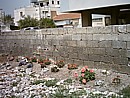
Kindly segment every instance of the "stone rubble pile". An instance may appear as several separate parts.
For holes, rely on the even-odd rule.
[[[23,64],[19,66],[13,67],[7,62],[8,63],[1,64],[0,67],[0,98],[10,98],[14,97],[23,98],[51,98],[50,95],[55,94],[58,89],[60,89],[57,87],[62,85],[62,86],[69,90],[68,93],[70,94],[77,91],[83,90],[87,93],[85,95],[81,95],[80,98],[91,98],[89,94],[93,93],[94,94],[101,94],[108,97],[109,96],[114,95],[119,96],[119,95],[113,92],[105,91],[102,92],[95,89],[89,88],[87,88],[83,86],[79,85],[75,85],[75,83],[65,84],[63,79],[58,81],[57,82],[55,86],[49,86],[49,87],[45,84],[46,82],[44,81],[53,80],[55,79],[53,78],[48,77],[44,77],[38,73],[32,72],[32,67],[34,66],[30,63],[28,63],[25,67],[24,64]],[[103,84],[103,81],[97,81],[96,80],[95,85],[99,85]],[[38,83],[36,83],[36,81],[41,81]],[[21,64],[22,61],[21,60],[19,64]],[[45,71],[42,68],[43,72]],[[47,70],[49,69],[44,69]],[[47,72],[46,70],[45,72]],[[122,95],[121,97],[123,97]]]

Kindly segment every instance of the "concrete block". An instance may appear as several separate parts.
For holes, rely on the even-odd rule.
[[[105,48],[94,48],[89,50],[92,51],[93,54],[101,55],[105,55]]]
[[[106,55],[115,57],[119,57],[120,56],[119,53],[119,49],[108,48],[104,49],[106,50]]]
[[[70,63],[68,64],[73,64],[74,62],[74,60],[69,58],[64,58],[66,64],[67,62],[67,64]]]
[[[86,27],[82,27],[84,28],[75,28],[74,31],[75,32],[78,34],[87,33],[87,31]]]
[[[63,31],[65,31],[64,28],[57,28],[58,30],[58,35],[62,35],[67,33]]]
[[[70,55],[69,53],[69,58],[72,59],[77,59],[78,58],[78,54],[76,53],[71,53]]]
[[[118,32],[123,33],[127,33],[127,26],[125,25],[119,25],[118,28]]]
[[[112,41],[112,47],[115,48],[122,48],[120,49],[124,48],[122,49],[126,48],[126,42],[118,41]]]
[[[76,34],[77,32],[76,33],[75,28],[64,28],[67,30],[67,34]]]
[[[67,41],[61,40],[59,41],[59,45],[63,46],[67,46]]]
[[[61,57],[66,58],[70,57],[68,56],[70,55],[66,52],[64,51],[60,51],[62,52],[59,52]]]
[[[101,61],[105,63],[113,63],[113,57],[112,56],[104,55],[105,56],[101,56]]]
[[[99,44],[99,47],[112,47],[112,42],[110,41],[101,41],[97,44]]]
[[[130,41],[125,43],[127,44],[127,49],[130,49]]]
[[[101,61],[102,60],[100,55],[96,55],[90,54],[92,55],[88,55],[88,60],[93,61]]]
[[[107,27],[87,27],[87,33],[91,33],[95,34],[106,33],[104,34],[108,33],[111,33],[112,32],[112,28],[109,26]]]
[[[51,28],[48,30],[52,33],[50,34],[58,35],[58,29],[54,28]]]
[[[130,58],[130,50],[127,50],[127,57]]]
[[[61,56],[60,55],[57,51],[53,51],[52,55],[55,57]]]
[[[46,35],[46,39],[56,39],[56,35]]]
[[[78,41],[82,40],[81,35],[82,34],[76,34],[72,35],[72,40],[78,40]]]
[[[72,40],[72,35],[70,34],[66,34],[63,36],[63,40],[68,40],[66,41]]]
[[[88,47],[98,47],[98,41],[88,41],[87,46]]]
[[[104,26],[106,27],[101,27],[99,28],[100,32],[101,33],[110,34],[112,31],[112,27],[110,26]]]
[[[67,45],[70,46],[77,46],[77,41],[67,41]]]
[[[59,45],[59,41],[57,40],[52,40],[52,45]]]
[[[88,66],[90,68],[94,68],[94,61],[84,61],[84,66]]]
[[[65,50],[64,51],[68,52],[66,53],[70,53],[74,52],[73,49],[73,47],[69,47],[71,46],[67,47],[64,47]]]
[[[56,38],[58,40],[63,40],[63,35],[57,35]]]
[[[74,59],[74,64],[77,64],[79,66],[83,66],[83,61],[81,60]]]
[[[130,33],[130,24],[128,24],[126,25],[127,31],[127,33]]]
[[[86,47],[87,45],[87,41],[77,41],[77,46],[80,47]]]
[[[93,34],[93,40],[99,40],[100,41],[105,40],[103,36],[103,34]]]
[[[130,41],[130,34],[119,34],[118,37],[119,40],[124,41]]]
[[[93,40],[93,35],[91,34],[83,34],[82,33],[81,38],[83,41],[86,40]]]
[[[78,57],[80,60],[84,60],[87,61],[88,59],[88,54],[78,53]]]
[[[125,65],[129,64],[128,63],[128,58],[116,57],[114,57],[113,60],[114,64]]]

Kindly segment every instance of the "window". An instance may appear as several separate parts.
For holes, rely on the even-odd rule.
[[[40,3],[40,7],[43,7],[43,3]]]
[[[20,17],[24,16],[23,15],[23,12],[20,12]]]
[[[54,0],[52,2],[52,4],[54,4]]]
[[[49,2],[47,2],[47,7],[49,4]]]
[[[58,6],[60,3],[58,0],[57,2]]]

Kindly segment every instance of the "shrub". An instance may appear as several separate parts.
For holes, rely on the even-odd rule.
[[[130,86],[127,87],[120,91],[120,92],[123,96],[123,98],[130,98]]]
[[[38,63],[43,63],[43,59],[41,57],[39,60],[38,58]]]
[[[46,59],[44,60],[43,61],[45,65],[50,65],[51,63],[52,62],[48,59]]]
[[[42,83],[46,82],[42,80],[37,80],[33,82],[32,85],[37,85],[41,83]]]
[[[90,81],[95,79],[95,74],[93,70],[91,69],[89,70],[87,66],[86,66],[82,68],[81,71],[80,82],[84,84],[86,84],[86,82]]]
[[[68,64],[68,69],[77,69],[78,67],[78,65],[76,64]]]
[[[57,61],[56,64],[59,68],[62,68],[65,64],[63,60],[59,60],[61,61]]]
[[[31,60],[33,62],[37,62],[37,58],[36,57],[32,57]]]
[[[56,79],[52,80],[49,80],[45,82],[45,84],[47,87],[54,86],[56,85],[57,81]]]
[[[58,72],[59,70],[60,69],[56,66],[55,66],[51,68],[51,72]]]

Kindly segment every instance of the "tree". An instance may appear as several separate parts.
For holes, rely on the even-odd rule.
[[[56,27],[52,19],[46,18],[41,18],[40,21],[40,28],[55,28]]]
[[[7,24],[13,24],[13,17],[12,19],[11,15],[5,15],[4,18],[4,23]]]
[[[39,26],[39,21],[36,19],[32,18],[29,16],[25,17],[25,18],[18,21],[18,23],[20,27],[21,28],[30,27],[34,27]]]

